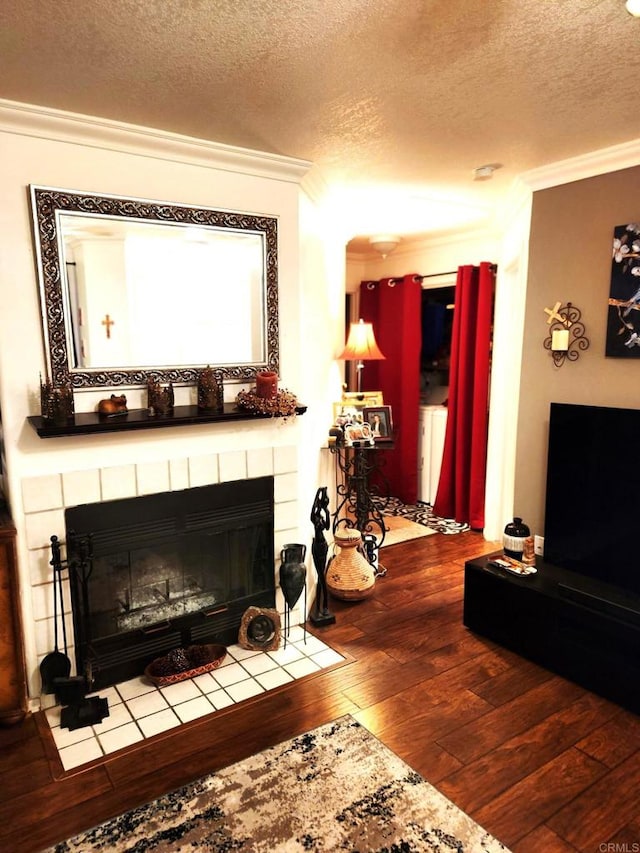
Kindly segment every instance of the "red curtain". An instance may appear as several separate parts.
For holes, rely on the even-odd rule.
[[[481,530],[484,526],[484,504],[488,426],[488,404],[491,338],[495,268],[494,264],[482,263],[478,266],[462,266],[458,269],[452,334],[448,414],[441,474],[433,510],[436,515],[469,524],[472,529]]]
[[[395,439],[394,450],[378,451],[384,455],[383,473],[388,482],[391,495],[411,504],[416,502],[418,486],[418,441],[421,329],[421,287],[419,279],[413,274],[395,280],[383,279],[377,284],[363,282],[360,291],[360,318],[372,323],[378,345],[386,360],[365,362],[362,377],[362,390],[382,390],[384,403],[391,406]]]

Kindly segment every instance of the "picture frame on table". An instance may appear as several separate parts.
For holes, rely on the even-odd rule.
[[[359,446],[374,445],[374,440],[371,428],[367,422],[353,423],[344,427],[344,440],[345,446]]]
[[[393,427],[391,406],[387,405],[381,405],[379,406],[368,406],[363,409],[363,415],[364,421],[370,425],[375,443],[382,442],[389,442],[393,440]]]
[[[382,405],[383,399],[382,391],[373,391],[371,392],[344,392],[341,401],[333,403],[333,419],[334,425],[343,427],[348,424],[355,423],[363,423],[363,413],[364,408],[368,406],[378,406]]]
[[[383,405],[383,395],[382,391],[365,391],[361,392],[344,392],[342,398],[342,404],[355,407],[360,410],[369,406],[374,407]]]
[[[334,425],[343,427],[348,424],[357,423],[362,423],[363,419],[362,410],[350,404],[346,404],[342,402],[333,402],[333,421]]]

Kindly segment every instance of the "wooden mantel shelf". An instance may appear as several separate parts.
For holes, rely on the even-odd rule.
[[[129,410],[126,414],[115,416],[104,416],[96,412],[84,413],[76,413],[72,419],[60,424],[45,421],[41,416],[29,416],[27,419],[40,437],[45,438],[103,433],[110,433],[133,430],[247,420],[262,420],[275,417],[269,414],[258,414],[241,409],[232,403],[226,403],[222,412],[204,411],[193,405],[175,406],[171,414],[159,416],[151,416],[147,409]],[[305,405],[296,408],[296,415],[304,414],[307,409]]]

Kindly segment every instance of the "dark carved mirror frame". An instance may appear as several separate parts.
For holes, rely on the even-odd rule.
[[[259,363],[210,365],[221,370],[225,380],[239,382],[254,380],[257,370],[279,371],[277,218],[272,217],[108,195],[95,195],[52,188],[31,186],[30,190],[41,297],[45,348],[49,380],[55,387],[70,384],[74,390],[118,386],[130,387],[145,386],[149,379],[183,385],[196,384],[199,372],[205,365],[177,365],[139,368],[135,367],[89,369],[72,367],[70,357],[72,350],[65,309],[63,262],[57,215],[66,212],[76,212],[99,216],[117,217],[161,223],[193,225],[262,233],[265,241],[265,303],[264,318],[265,361]]]

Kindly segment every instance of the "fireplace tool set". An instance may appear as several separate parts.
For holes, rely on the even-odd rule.
[[[54,535],[50,537],[52,558],[50,564],[53,570],[54,606],[54,651],[46,656],[41,663],[40,669],[42,680],[42,689],[44,693],[55,693],[57,699],[63,707],[61,714],[61,727],[72,730],[99,723],[109,715],[108,700],[97,696],[87,698],[86,694],[91,689],[84,676],[70,676],[71,664],[68,653],[64,607],[62,573],[63,565],[58,537]],[[58,603],[61,617],[64,654],[58,650]]]
[[[53,607],[54,629],[54,651],[47,654],[40,663],[40,671],[42,683],[42,691],[47,694],[54,693],[58,682],[69,677],[71,664],[68,654],[61,575],[54,565],[53,580]],[[59,650],[58,643],[58,597],[60,601],[60,608],[62,620],[62,628],[64,648],[64,653]]]

